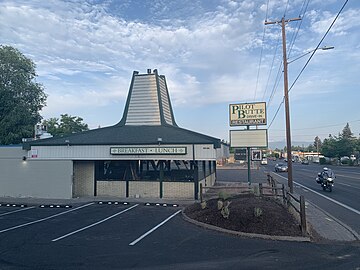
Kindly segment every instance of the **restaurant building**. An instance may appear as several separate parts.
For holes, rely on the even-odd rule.
[[[198,199],[200,184],[207,186],[213,186],[216,180],[216,158],[222,145],[219,139],[181,128],[176,124],[170,99],[165,76],[158,74],[157,70],[148,70],[144,75],[134,70],[122,119],[116,124],[112,126],[69,135],[25,142],[22,147],[0,147],[0,169],[3,173],[0,182],[0,196],[21,197],[62,198],[90,197],[95,196],[154,198],[185,198]]]

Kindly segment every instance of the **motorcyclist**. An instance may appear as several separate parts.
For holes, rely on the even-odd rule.
[[[324,179],[331,178],[335,178],[335,175],[332,170],[326,167],[324,167],[322,172],[320,174],[319,172],[319,177],[320,183],[322,183]]]

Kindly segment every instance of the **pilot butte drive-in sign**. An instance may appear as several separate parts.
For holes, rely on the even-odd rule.
[[[230,104],[229,110],[230,116],[230,126],[239,126],[262,125],[266,125],[267,121],[266,116],[266,102],[260,102],[258,103],[252,103],[234,104]]]

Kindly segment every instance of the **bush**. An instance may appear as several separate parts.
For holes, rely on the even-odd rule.
[[[228,199],[230,196],[230,195],[223,191],[221,191],[220,193],[219,191],[218,198],[224,201]]]
[[[223,208],[221,209],[221,213],[223,217],[223,218],[228,219],[230,214],[230,211],[229,206],[231,202],[229,201],[225,201]]]
[[[200,203],[201,207],[201,209],[205,209],[207,205],[207,203],[208,202],[204,201]]]
[[[254,210],[254,216],[257,217],[258,217],[262,216],[263,212],[261,208],[257,207],[255,207]]]
[[[320,158],[319,159],[319,164],[322,165],[328,164],[329,166],[331,163],[331,159],[326,157],[322,157]]]

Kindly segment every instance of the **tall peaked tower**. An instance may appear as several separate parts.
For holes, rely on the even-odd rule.
[[[122,119],[119,124],[125,126],[157,126],[166,125],[177,126],[175,121],[167,86],[165,76],[163,75],[159,75],[156,69],[151,72],[151,69],[147,69],[147,74],[141,74],[137,71],[134,71]]]

